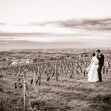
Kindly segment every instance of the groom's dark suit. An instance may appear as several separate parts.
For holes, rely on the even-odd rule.
[[[98,73],[99,81],[102,82],[102,78],[101,71],[104,64],[104,55],[102,54],[98,54],[97,57],[99,61]]]

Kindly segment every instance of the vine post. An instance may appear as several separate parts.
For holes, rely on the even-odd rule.
[[[38,83],[39,79],[38,81],[39,69],[39,65],[37,70],[36,68],[35,72],[34,70],[33,73],[33,85],[35,93],[37,96],[38,98],[39,96],[38,87]]]
[[[26,71],[24,71],[23,76],[23,87],[24,85],[23,89],[24,99],[24,111],[26,111]]]
[[[56,81],[58,81],[58,77],[57,68],[57,62],[55,62],[55,69]]]

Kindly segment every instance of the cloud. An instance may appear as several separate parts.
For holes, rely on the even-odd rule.
[[[40,43],[50,44],[59,43],[66,44],[72,47],[74,43],[77,46],[81,46],[81,48],[83,44],[87,44],[84,46],[100,46],[110,46],[111,40],[111,33],[110,31],[111,19],[99,19],[97,20],[70,20],[64,21],[46,22],[39,24],[38,24],[34,22],[30,24],[23,25],[13,25],[1,26],[0,37],[0,41],[19,41],[19,43],[23,41],[28,42]],[[69,44],[71,43],[72,45]]]
[[[24,25],[26,26],[30,26],[30,27],[34,26],[38,26],[42,28],[44,27],[47,28],[56,28],[54,29],[59,28],[63,29],[64,28],[75,29],[73,30],[78,29],[86,30],[90,31],[88,30],[95,31],[93,30],[98,31],[110,31],[111,29],[111,18],[107,18],[105,19],[77,19],[65,20],[53,21],[49,21],[40,23],[34,22],[29,22]]]
[[[86,19],[78,19],[74,20],[76,19],[69,20],[53,21],[49,21],[41,23],[35,22],[28,22],[24,24],[9,24],[5,25],[5,23],[1,23],[0,27],[0,31],[8,33],[10,36],[10,34],[14,35],[11,33],[16,33],[18,35],[22,34],[26,34],[29,33],[29,35],[33,33],[37,34],[38,32],[38,34],[42,33],[43,35],[43,33],[47,35],[47,34],[51,33],[58,34],[65,33],[63,34],[81,33],[81,30],[83,33],[84,29],[86,31],[110,31],[111,29],[111,20],[110,18],[108,19],[91,19],[93,20],[89,19],[90,20]]]
[[[5,26],[6,24],[7,23],[0,22],[0,26]]]
[[[92,19],[88,20],[83,19],[85,20],[81,20],[77,19],[79,20],[73,20],[59,21],[55,23],[59,26],[60,26],[68,28],[73,28],[71,29],[75,28],[74,29],[76,28],[90,30],[105,31],[111,31],[111,19],[95,19],[91,20]]]

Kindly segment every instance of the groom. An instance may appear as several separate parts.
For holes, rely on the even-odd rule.
[[[97,53],[97,57],[99,61],[98,73],[99,81],[100,82],[102,82],[102,78],[101,71],[104,64],[104,56],[98,48]]]

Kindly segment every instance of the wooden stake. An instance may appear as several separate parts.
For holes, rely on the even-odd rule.
[[[38,75],[39,71],[39,65],[38,67],[38,72],[36,71],[34,71],[33,78],[33,84],[34,90],[37,95],[37,97],[39,97],[38,92],[38,82],[36,86],[36,79],[39,74]],[[36,76],[36,74],[37,74],[37,75]]]
[[[24,96],[24,111],[26,111],[26,72],[23,73],[24,81],[24,86],[23,84],[24,88],[24,92],[23,90]]]
[[[56,61],[55,64],[55,69],[56,81],[58,81],[58,76],[57,72]]]

